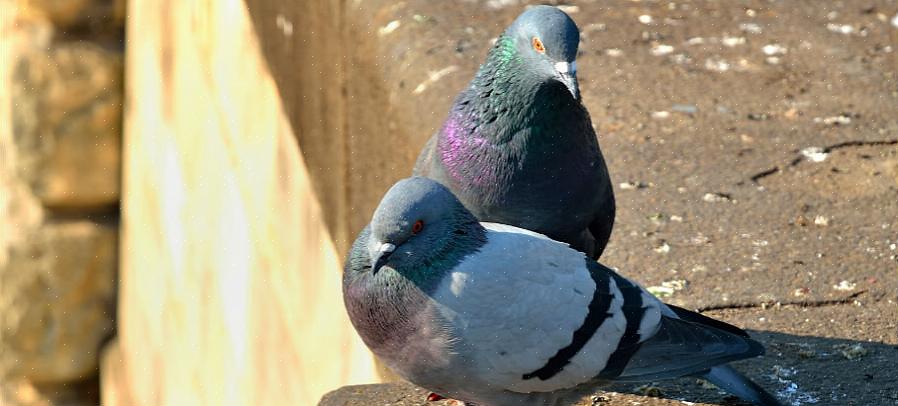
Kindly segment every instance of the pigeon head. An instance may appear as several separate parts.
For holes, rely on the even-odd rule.
[[[477,229],[483,229],[475,218],[446,187],[432,180],[421,177],[411,177],[398,182],[387,192],[376,210],[371,223],[368,247],[372,272],[377,273],[384,265],[399,270],[417,269],[432,264],[454,248],[464,248],[466,239],[477,238]]]
[[[525,61],[527,66],[545,79],[556,80],[564,84],[574,97],[579,100],[579,91],[576,73],[576,58],[579,42],[579,30],[575,23],[567,14],[555,7],[549,6],[536,6],[527,10],[520,15],[505,32],[504,36],[514,41],[517,52]]]

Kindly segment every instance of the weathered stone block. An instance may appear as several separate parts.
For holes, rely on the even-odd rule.
[[[35,382],[55,382],[85,378],[97,372],[99,344],[112,332],[114,309],[117,230],[115,226],[86,221],[51,222],[31,232],[25,245],[11,247],[9,262],[0,272],[0,345],[5,350],[0,353],[0,377],[19,377]]]
[[[13,125],[15,145],[18,150],[20,176],[28,181],[43,204],[51,208],[70,209],[91,209],[116,204],[119,198],[119,173],[121,149],[122,77],[122,55],[83,41],[53,45],[49,50],[29,49],[20,56],[13,75]]]
[[[120,26],[122,21],[118,16],[119,11],[122,7],[123,0],[22,0],[25,6],[46,15],[57,26],[64,28],[87,24],[97,25],[102,24],[108,25],[113,22]]]

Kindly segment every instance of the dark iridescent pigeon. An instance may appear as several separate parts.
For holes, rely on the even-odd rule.
[[[447,186],[478,219],[509,224],[535,231],[564,242],[596,259],[600,256],[611,234],[615,213],[613,190],[588,112],[580,101],[575,62],[579,40],[578,28],[570,17],[555,7],[538,6],[525,11],[499,38],[467,89],[457,97],[442,128],[427,142],[416,163],[414,174],[431,178]]]
[[[389,190],[378,207],[369,226],[359,236],[351,250],[343,277],[344,302],[354,327],[371,350],[403,378],[442,395],[478,405],[551,405],[611,382],[645,382],[687,376],[701,376],[737,396],[760,405],[778,405],[777,399],[724,363],[764,354],[763,346],[737,327],[661,302],[639,286],[563,243],[518,227],[478,221],[447,188],[427,178],[414,177],[400,181]]]

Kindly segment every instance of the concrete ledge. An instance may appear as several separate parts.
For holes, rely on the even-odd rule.
[[[735,367],[782,400],[785,404],[804,405],[891,405],[898,401],[898,386],[894,381],[894,364],[898,359],[898,297],[881,301],[860,301],[856,304],[808,307],[796,306],[779,306],[711,311],[706,315],[748,328],[752,336],[768,348],[765,356],[736,363]],[[742,405],[734,399],[703,381],[693,378],[682,378],[676,380],[655,382],[644,385],[630,384],[599,388],[592,394],[586,394],[576,406],[681,405],[688,403],[716,405]],[[334,391],[321,398],[320,406],[404,405],[433,406],[444,404],[424,401],[428,391],[407,383],[349,386]]]

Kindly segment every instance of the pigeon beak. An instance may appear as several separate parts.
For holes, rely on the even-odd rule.
[[[392,254],[395,250],[396,246],[390,243],[381,243],[375,250],[372,256],[372,271],[376,274],[382,266],[386,264]]]
[[[576,61],[572,62],[558,62],[554,64],[558,80],[565,85],[576,100],[580,100],[578,84],[576,73]]]

